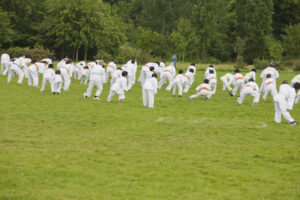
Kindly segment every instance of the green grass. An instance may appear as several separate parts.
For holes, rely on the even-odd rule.
[[[177,99],[164,89],[158,92],[155,101],[155,110],[142,107],[141,86],[137,84],[127,93],[123,104],[107,103],[108,84],[101,95],[101,102],[92,99],[84,100],[82,96],[88,86],[79,85],[79,81],[72,81],[69,92],[64,92],[59,96],[52,95],[48,86],[42,94],[37,88],[29,88],[25,79],[22,85],[18,85],[15,77],[10,85],[6,83],[6,77],[0,76],[0,200],[39,199],[155,199],[256,199],[300,199],[300,127],[289,126],[285,120],[279,125],[273,121],[274,115],[273,101],[270,95],[265,102],[261,101],[257,106],[251,106],[252,97],[246,98],[242,105],[235,105],[236,97],[230,97],[227,92],[221,91],[221,81],[218,82],[219,89],[210,101],[204,101],[203,98],[188,100],[186,96]],[[204,72],[198,70],[195,82],[188,95],[192,94],[195,87],[203,80]],[[291,115],[300,122],[300,105],[295,105]],[[280,82],[284,79],[290,79],[296,74],[291,72],[280,72]],[[218,77],[225,73],[219,72]]]

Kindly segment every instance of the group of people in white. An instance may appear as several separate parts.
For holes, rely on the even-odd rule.
[[[23,56],[11,60],[9,55],[5,53],[1,55],[1,75],[8,75],[7,81],[9,84],[14,76],[18,76],[18,83],[22,84],[24,77],[28,79],[28,86],[33,87],[39,87],[39,74],[43,75],[41,91],[45,91],[45,87],[49,82],[52,94],[60,94],[62,89],[68,92],[71,83],[71,79],[80,80],[80,84],[89,85],[86,91],[83,95],[85,99],[90,97],[94,87],[98,87],[93,99],[99,100],[103,89],[103,84],[110,82],[110,90],[107,101],[111,102],[114,95],[118,95],[117,103],[121,103],[125,96],[125,92],[129,91],[136,82],[137,63],[134,57],[121,67],[118,68],[114,60],[108,63],[106,68],[103,60],[98,60],[87,63],[83,61],[74,64],[72,60],[68,58],[62,59],[57,65],[55,71],[52,60],[48,58],[43,59],[39,62],[31,63],[32,60]],[[223,84],[223,91],[228,90],[231,96],[235,96],[240,89],[240,95],[237,100],[237,104],[242,104],[243,100],[249,95],[254,97],[252,105],[256,105],[259,101],[261,93],[263,95],[262,99],[265,100],[269,94],[272,95],[275,106],[275,122],[281,123],[281,115],[287,120],[290,125],[294,125],[298,124],[290,115],[289,110],[293,110],[293,105],[298,103],[300,99],[300,75],[295,76],[289,85],[287,80],[283,81],[277,92],[276,79],[280,76],[272,63],[270,66],[263,70],[260,76],[262,83],[260,87],[255,83],[256,77],[256,69],[251,70],[244,77],[237,68],[233,74],[227,73],[220,78]],[[154,103],[155,95],[162,86],[168,82],[167,91],[172,91],[173,96],[182,97],[183,93],[187,93],[195,80],[196,68],[194,62],[189,66],[185,72],[179,68],[177,76],[174,63],[170,63],[169,66],[165,66],[165,61],[160,62],[151,62],[142,66],[138,80],[142,87],[143,106],[147,107],[154,108]],[[203,96],[205,100],[209,100],[216,92],[217,88],[217,75],[214,66],[210,65],[205,71],[203,83],[196,87],[196,94],[187,97],[191,99]],[[234,86],[232,90],[231,84]]]

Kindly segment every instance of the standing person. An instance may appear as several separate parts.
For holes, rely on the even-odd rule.
[[[155,74],[152,74],[152,77],[146,80],[143,86],[142,95],[143,99],[143,103],[144,107],[154,108],[154,97],[157,92],[158,81],[157,80],[157,74],[153,73]]]
[[[276,94],[277,96],[277,92],[275,84],[273,79],[272,78],[271,74],[267,74],[266,77],[267,79],[264,81],[263,82],[261,86],[260,91],[261,94],[264,93],[263,98],[262,96],[263,100],[266,100],[268,94],[270,93],[272,95],[273,99]]]
[[[240,72],[237,68],[235,71],[234,80],[233,85],[234,83],[234,88],[232,92],[228,93],[231,95],[229,96],[234,96],[237,92],[239,88],[240,90],[240,92],[243,88],[244,84],[244,79],[242,74],[240,74]]]
[[[91,96],[92,89],[96,86],[98,89],[94,97],[95,100],[100,100],[99,97],[100,96],[103,89],[103,85],[106,81],[105,70],[103,66],[106,64],[102,61],[98,63],[100,64],[91,69],[90,74],[90,82],[88,87],[86,93],[84,93],[84,98],[86,99]]]
[[[174,54],[171,58],[172,63],[173,62],[175,69],[176,71],[176,67],[177,59],[176,54]]]
[[[234,79],[234,75],[230,73],[228,73],[226,74],[219,79],[223,82],[223,89],[221,90],[225,91],[227,89],[230,91],[232,91],[232,88],[230,86],[232,83]]]
[[[183,70],[180,69],[177,76],[175,78],[174,82],[172,84],[174,88],[173,89],[173,96],[176,96],[176,91],[178,87],[178,97],[182,97],[183,89],[183,85],[184,87],[187,83],[188,85],[188,78],[183,75]]]
[[[117,69],[117,67],[115,62],[112,58],[111,62],[108,63],[106,70],[106,80],[107,78],[106,82],[108,83],[110,77],[112,77],[112,75]]]
[[[120,95],[119,96],[117,103],[122,103],[122,100],[125,99],[125,91],[128,91],[127,82],[128,73],[127,71],[123,71],[122,73],[122,77],[117,80],[112,86],[110,89],[110,92],[107,101],[110,102],[112,101],[112,97],[116,94]]]
[[[215,70],[213,65],[211,65],[206,69],[205,74],[205,79],[208,79],[208,75],[211,73],[208,71],[213,70],[215,75],[217,76],[216,71],[217,70]]]
[[[80,80],[80,85],[83,85],[81,84],[87,85],[87,84],[89,77],[89,67],[87,66],[85,66],[82,71],[81,80],[80,78],[81,82]]]
[[[129,73],[128,75],[128,79],[131,79],[132,85],[135,84],[136,80],[137,64],[135,57],[134,56],[127,62],[127,66],[131,69],[132,73],[132,77],[129,77]],[[131,88],[130,84],[129,87]]]
[[[69,91],[69,89],[71,82],[70,70],[72,62],[71,58],[70,60],[69,58],[65,63],[65,65],[63,65],[60,67],[61,75],[63,79],[64,87],[63,86],[64,91]]]
[[[56,70],[55,72],[54,85],[54,89],[53,94],[59,94],[61,93],[61,89],[62,81],[61,72],[60,70]]]
[[[36,63],[29,66],[28,71],[28,85],[29,87],[33,86],[34,87],[38,87],[39,83],[39,74],[43,74],[44,70],[47,69],[48,63],[46,61],[42,61],[40,62],[36,62]]]
[[[188,99],[196,98],[200,96],[205,96],[205,100],[211,99],[210,98],[212,95],[211,89],[208,83],[209,83],[209,80],[207,79],[205,79],[202,84],[199,85],[196,89],[196,94],[189,96]]]
[[[43,79],[41,87],[41,92],[45,90],[45,87],[48,82],[50,83],[51,88],[51,92],[54,93],[54,87],[53,87],[54,85],[55,73],[53,69],[53,64],[49,64],[48,67],[48,69],[44,70],[43,75]]]
[[[266,76],[267,74],[271,74],[271,78],[275,81],[274,82],[276,88],[276,79],[279,78],[279,74],[277,70],[275,69],[273,65],[270,65],[270,66],[264,69],[260,75],[260,77],[264,83],[265,79],[266,81]]]
[[[296,94],[300,89],[300,84],[295,84],[293,89],[290,85],[288,85],[288,80],[284,80],[282,83],[282,84],[279,89],[279,93],[278,94],[274,96],[273,101],[274,99],[275,113],[275,117],[274,119],[276,123],[281,123],[281,114],[287,120],[290,125],[297,125],[298,123],[293,119],[288,111],[293,109],[294,99],[295,101]]]
[[[18,58],[11,64],[10,71],[8,75],[8,83],[10,83],[12,79],[13,74],[15,73],[17,74],[19,78],[18,79],[18,84],[22,84],[23,78],[24,78],[24,74],[23,69],[24,69],[28,66],[26,66],[25,55],[22,56]]]
[[[82,62],[78,62],[75,66],[74,73],[74,80],[81,80],[82,72],[84,68],[86,65],[85,61],[80,61]]]
[[[144,83],[147,78],[151,78],[152,77],[152,73],[151,73],[149,77],[150,70],[151,72],[150,68],[152,67],[153,68],[152,72],[154,72],[154,71],[156,72],[160,70],[156,70],[159,68],[159,63],[157,62],[155,63],[148,63],[142,66],[142,67],[139,79],[138,81],[142,84],[141,85],[142,87]],[[162,72],[157,72],[160,73]]]
[[[213,95],[214,94],[216,93],[217,85],[217,78],[215,74],[215,71],[214,70],[210,70],[208,75],[207,76],[208,81],[209,79],[209,84],[212,90]]]
[[[237,100],[237,104],[242,104],[242,103],[244,99],[245,98],[249,95],[253,96],[254,98],[253,103],[252,101],[252,105],[256,105],[259,101],[260,94],[259,93],[259,89],[258,85],[253,81],[255,80],[251,78],[250,80],[249,78],[249,81],[242,90],[241,93],[240,97]]]
[[[170,63],[170,65],[164,69],[163,73],[162,71],[162,76],[158,86],[158,89],[161,89],[162,85],[164,85],[167,81],[168,79],[169,83],[169,84],[167,88],[165,89],[168,91],[170,91],[172,87],[172,84],[174,80],[174,78],[176,74],[176,70],[174,66],[174,63]]]
[[[10,61],[10,57],[9,54],[5,53],[1,55],[1,68],[0,75],[6,75],[6,73],[8,70],[9,66],[8,66]]]

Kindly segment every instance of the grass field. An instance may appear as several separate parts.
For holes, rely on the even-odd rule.
[[[83,94],[88,86],[79,85],[79,81],[72,81],[69,92],[63,92],[60,96],[52,95],[48,85],[45,92],[41,93],[38,88],[29,88],[25,79],[22,85],[18,85],[16,77],[11,84],[6,84],[6,77],[0,75],[0,200],[77,199],[171,199],[226,199],[230,200],[241,199],[285,199],[300,199],[300,126],[289,126],[285,120],[279,125],[273,121],[274,115],[273,101],[270,96],[265,102],[261,101],[257,106],[251,106],[252,98],[246,98],[242,105],[236,105],[236,97],[230,97],[227,92],[221,91],[221,81],[218,81],[219,91],[207,102],[203,98],[188,100],[186,95],[182,98],[172,97],[171,93],[164,90],[159,91],[156,97],[154,109],[143,108],[142,104],[141,87],[137,84],[127,93],[123,104],[107,103],[108,84],[101,95],[101,102],[91,99],[83,100]],[[192,94],[195,87],[203,80],[204,71],[197,71],[196,80],[188,95]],[[297,73],[289,72],[280,72],[279,83],[284,79],[290,79]],[[300,122],[300,105],[296,105],[290,114]],[[226,72],[218,72],[218,78]]]

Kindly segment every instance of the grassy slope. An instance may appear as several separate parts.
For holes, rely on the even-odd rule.
[[[0,199],[300,199],[300,168],[299,127],[291,127],[284,121],[280,124],[273,123],[274,109],[271,97],[255,106],[251,106],[252,98],[247,98],[241,106],[235,104],[236,97],[230,97],[227,92],[220,91],[222,81],[218,81],[219,89],[216,95],[208,102],[201,99],[186,100],[186,95],[180,99],[163,90],[156,96],[155,109],[142,108],[141,87],[137,84],[127,93],[123,105],[105,103],[108,93],[107,84],[101,96],[102,101],[84,100],[82,96],[87,87],[79,85],[78,81],[72,81],[70,92],[63,92],[61,96],[54,96],[48,90],[42,93],[37,88],[29,88],[25,79],[22,86],[17,84],[15,78],[11,84],[6,84],[6,77],[0,76]],[[188,94],[194,93],[194,89],[203,78],[203,71],[198,71],[195,83]],[[300,122],[300,105],[295,105],[291,115]],[[296,73],[286,72],[280,74],[280,81],[292,78]],[[224,72],[218,72],[218,78]]]

